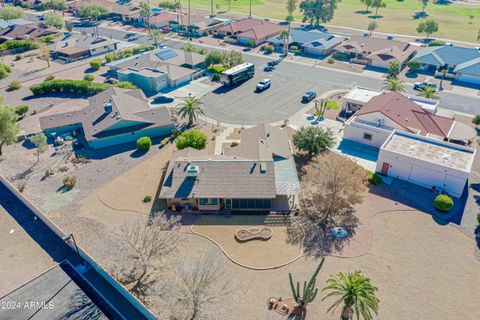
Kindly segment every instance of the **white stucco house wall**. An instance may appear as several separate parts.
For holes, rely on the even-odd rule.
[[[470,170],[475,157],[476,150],[473,148],[462,146],[450,143],[395,130],[390,135],[381,147],[379,153],[376,168],[376,172],[381,174],[410,182],[433,190],[438,193],[446,193],[454,197],[461,197],[469,176]]]

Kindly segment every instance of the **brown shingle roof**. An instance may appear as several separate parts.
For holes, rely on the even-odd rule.
[[[402,94],[397,92],[391,92],[382,94],[373,98],[360,109],[356,114],[356,116],[377,112],[381,113],[399,125],[406,131],[418,133],[422,135],[432,134],[443,137],[447,137],[450,130],[454,123],[453,119],[448,118],[431,114],[424,110],[417,104]]]

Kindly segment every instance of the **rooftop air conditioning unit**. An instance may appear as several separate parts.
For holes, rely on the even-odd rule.
[[[112,103],[104,103],[104,108],[105,114],[110,114],[112,111]]]
[[[187,176],[192,177],[197,177],[200,171],[198,166],[194,165],[189,165],[186,170]]]

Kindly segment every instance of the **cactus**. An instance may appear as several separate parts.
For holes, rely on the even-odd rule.
[[[322,267],[325,259],[326,258],[322,257],[320,263],[315,272],[312,276],[309,282],[305,281],[304,280],[302,295],[300,289],[300,284],[298,281],[295,287],[291,273],[289,273],[289,277],[292,293],[296,302],[300,307],[304,308],[316,298],[318,292],[318,288],[316,288],[316,278]]]

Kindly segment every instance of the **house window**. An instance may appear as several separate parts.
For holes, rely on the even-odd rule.
[[[363,139],[369,141],[373,140],[372,139],[372,134],[366,133],[363,134]]]
[[[218,205],[218,199],[216,198],[199,198],[199,204],[202,205]]]

